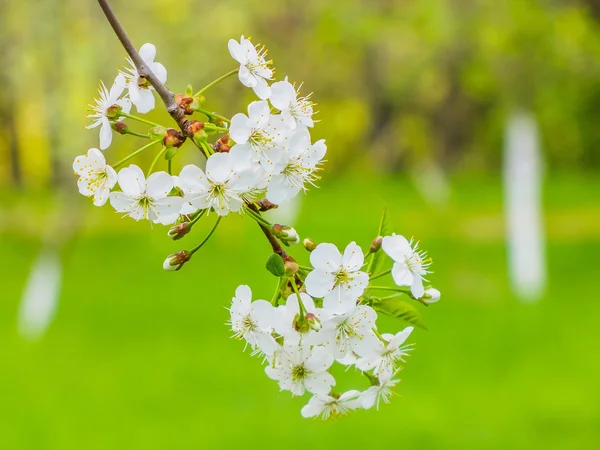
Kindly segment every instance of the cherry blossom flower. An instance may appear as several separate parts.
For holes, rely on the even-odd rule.
[[[236,212],[241,209],[244,198],[250,196],[256,181],[254,173],[249,170],[235,171],[232,159],[228,153],[216,153],[209,157],[206,164],[206,173],[194,165],[186,165],[179,174],[179,182],[185,195],[185,201],[199,209],[213,208],[219,216],[224,216],[231,212]]]
[[[335,358],[339,362],[354,364],[353,352],[367,334],[368,335],[375,326],[377,314],[371,307],[364,305],[358,305],[356,308],[344,314],[334,316],[323,323],[323,326],[319,333],[326,342],[325,347]]]
[[[306,128],[301,128],[296,131],[292,137],[289,144],[288,151],[283,154],[283,160],[281,164],[283,168],[280,173],[274,173],[268,186],[266,197],[270,201],[276,204],[281,204],[297,195],[301,190],[306,191],[307,189],[306,185],[309,184],[313,185],[318,178],[316,174],[327,149],[324,140],[320,140],[311,145],[310,134]]]
[[[314,298],[324,298],[323,307],[331,313],[341,314],[354,309],[357,300],[363,293],[368,283],[368,274],[360,270],[364,263],[364,257],[362,249],[354,241],[346,247],[343,256],[335,245],[327,243],[319,244],[315,250],[310,254],[310,260],[314,270],[309,273],[305,281],[306,292]]]
[[[93,119],[92,125],[87,126],[87,129],[92,129],[100,126],[100,141],[99,146],[101,150],[107,149],[110,145],[112,141],[112,135],[111,120],[122,120],[116,116],[117,111],[113,111],[113,106],[121,108],[125,113],[129,113],[131,106],[129,99],[123,98],[119,98],[125,88],[126,81],[123,75],[119,74],[116,78],[110,90],[107,89],[102,81],[98,90],[100,98],[94,99],[95,105],[89,105],[92,112],[85,117]]]
[[[395,372],[382,374],[378,379],[379,384],[371,387],[361,393],[359,400],[362,408],[369,409],[375,405],[377,410],[379,409],[380,400],[386,403],[390,403],[390,399],[393,394],[392,388],[396,386],[401,381],[398,379],[394,379]]]
[[[268,356],[272,355],[278,346],[271,334],[271,325],[274,321],[275,309],[270,303],[264,300],[258,300],[252,301],[252,293],[250,288],[245,285],[237,287],[230,309],[230,319],[229,323],[234,333],[234,337],[238,339],[245,339],[253,350],[258,350]]]
[[[309,400],[308,404],[303,407],[301,411],[302,416],[306,418],[321,416],[322,420],[326,420],[332,417],[343,416],[360,406],[359,397],[361,393],[356,390],[350,390],[338,396],[326,395],[315,395]]]
[[[361,358],[356,361],[356,367],[363,371],[367,371],[373,369],[373,374],[378,377],[386,375],[395,372],[398,363],[404,361],[404,357],[408,355],[408,351],[410,351],[410,346],[403,346],[404,343],[414,329],[413,327],[408,327],[395,335],[389,334],[383,334],[382,337],[386,343],[373,334],[368,335],[362,340],[358,344],[355,351]]]
[[[138,112],[144,114],[155,108],[155,99],[152,90],[155,90],[146,79],[141,77],[135,65],[131,59],[126,58],[131,67],[122,72],[125,76],[127,81],[127,86],[131,102],[135,105]],[[156,48],[153,44],[147,43],[140,48],[139,53],[144,62],[162,84],[166,83],[167,78],[167,71],[163,64],[154,61],[156,54]]]
[[[111,166],[107,165],[104,155],[97,149],[91,148],[87,154],[76,157],[73,164],[73,170],[79,177],[77,184],[80,194],[93,197],[95,206],[103,206],[109,198],[110,189],[114,187],[117,181],[117,174]]]
[[[335,381],[332,375],[327,371],[334,361],[333,356],[322,347],[315,347],[311,349],[308,345],[285,344],[274,353],[272,363],[265,368],[266,374],[272,379],[278,381],[281,390],[289,390],[294,395],[302,396],[306,390],[314,394],[328,394]]]
[[[294,86],[288,81],[286,76],[284,81],[274,83],[271,87],[271,96],[269,100],[274,107],[281,111],[281,114],[289,124],[290,128],[295,129],[300,125],[307,127],[314,127],[314,122],[312,118],[314,104],[310,99],[311,95],[304,97],[300,97]]]
[[[273,70],[269,68],[270,62],[265,59],[267,52],[265,47],[258,49],[247,39],[241,36],[240,43],[233,39],[229,40],[228,46],[231,56],[240,64],[238,76],[240,81],[244,86],[252,88],[258,97],[263,100],[267,99],[271,94],[271,90],[266,80],[272,79],[273,74]]]
[[[116,211],[125,213],[136,220],[146,219],[166,225],[174,223],[179,216],[181,207],[183,203],[183,198],[168,195],[174,187],[172,178],[167,172],[155,172],[146,179],[143,172],[138,166],[132,165],[121,170],[118,175],[118,181],[122,192],[111,192],[109,201]]]
[[[432,304],[438,302],[440,299],[441,295],[440,291],[434,288],[428,288],[426,289],[425,290],[424,295],[422,299],[426,304]]]
[[[395,261],[391,273],[396,284],[400,286],[410,286],[412,295],[417,299],[423,297],[425,292],[423,284],[424,277],[428,272],[427,268],[430,264],[425,252],[419,252],[418,247],[418,241],[414,245],[401,235],[392,234],[383,238],[382,245],[383,251]]]
[[[244,162],[248,165],[258,162],[264,170],[270,173],[277,169],[284,149],[285,141],[289,137],[283,126],[276,127],[282,123],[277,117],[271,115],[268,101],[254,101],[248,107],[248,117],[240,112],[231,118],[230,136],[236,144],[231,148],[230,152],[237,161]]]
[[[274,329],[279,335],[283,336],[286,342],[297,344],[301,342],[308,344],[314,344],[323,343],[320,341],[321,333],[307,326],[303,329],[298,329],[297,319],[300,311],[298,297],[295,293],[288,296],[285,305],[282,305],[277,308],[277,314]],[[316,308],[313,300],[307,293],[300,293],[300,297],[306,313],[311,315],[320,322],[325,319],[322,309]]]

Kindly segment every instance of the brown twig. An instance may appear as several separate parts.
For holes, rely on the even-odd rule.
[[[184,110],[177,105],[174,94],[162,83],[145,63],[141,57],[122,26],[111,7],[108,0],[97,0],[112,28],[122,45],[133,62],[140,76],[146,79],[157,92],[162,100],[168,112],[177,123],[184,134],[189,137],[187,130],[187,125],[188,121],[185,117]]]
[[[111,7],[108,0],[97,0],[111,26],[116,35],[133,62],[140,76],[148,80],[152,87],[156,90],[163,102],[168,112],[177,123],[185,136],[191,137],[188,131],[189,122],[185,116],[185,110],[176,103],[174,94],[162,83],[145,63],[141,57],[122,26]],[[267,238],[271,246],[273,252],[278,254],[284,261],[288,256],[278,240],[267,227],[260,225],[261,229]]]

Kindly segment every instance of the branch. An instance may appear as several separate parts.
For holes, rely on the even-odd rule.
[[[108,0],[97,0],[116,35],[133,62],[140,76],[146,79],[156,91],[162,100],[168,112],[177,123],[186,137],[191,137],[187,131],[187,127],[188,121],[185,117],[184,110],[177,105],[174,94],[162,83],[158,79],[151,69],[147,66],[128,36],[111,7]]]
[[[177,105],[174,94],[162,83],[158,79],[148,66],[144,62],[119,21],[111,7],[108,0],[97,0],[100,6],[117,37],[133,62],[140,76],[148,80],[151,85],[158,93],[171,117],[177,122],[183,134],[187,137],[192,137],[187,130],[189,122],[186,118],[184,113],[184,109]],[[277,254],[284,260],[289,258],[277,238],[273,235],[269,229],[261,225],[260,227],[267,238],[272,248],[273,252]]]

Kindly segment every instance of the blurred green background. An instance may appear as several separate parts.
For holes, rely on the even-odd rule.
[[[280,79],[286,75],[305,84],[320,106],[314,137],[328,140],[328,161],[320,186],[304,198],[295,225],[301,236],[343,245],[354,239],[366,249],[375,235],[382,208],[387,205],[396,232],[419,238],[434,260],[432,282],[442,293],[441,303],[422,311],[429,330],[416,330],[411,340],[416,343],[393,404],[331,422],[303,420],[298,412],[308,397],[292,399],[265,376],[258,360],[242,352],[243,344],[229,338],[226,307],[237,285],[248,282],[259,297],[270,298],[275,280],[263,268],[270,249],[254,223],[241,217],[227,217],[210,243],[179,273],[166,273],[160,268],[165,255],[195,244],[204,233],[196,233],[177,243],[167,240],[164,228],[122,219],[108,207],[98,209],[77,194],[71,164],[74,157],[97,145],[97,131],[84,131],[86,109],[101,78],[110,84],[125,56],[95,1],[39,0],[35,2],[0,1],[0,311],[0,449],[327,448],[557,448],[597,449],[600,445],[600,362],[596,355],[600,343],[597,253],[600,249],[600,1],[363,0],[291,1],[227,0],[215,3],[186,0],[113,0],[113,6],[137,47],[149,40],[158,47],[157,59],[169,69],[168,87],[181,93],[190,82],[196,89],[235,67],[227,51],[227,39],[244,34],[268,46]],[[548,285],[539,303],[523,303],[512,293],[508,279],[501,169],[505,122],[513,111],[528,111],[537,121],[545,169],[543,203]],[[55,247],[63,260],[62,286],[57,317],[41,340],[30,342],[19,336],[16,320],[23,290],[40,250]],[[252,95],[232,78],[209,93],[207,106],[228,115],[244,110]],[[139,147],[141,141],[116,135],[106,157],[112,163]],[[341,388],[366,387],[358,373],[337,374]],[[192,147],[187,147],[175,165],[202,161]],[[405,325],[383,317],[380,328],[392,332]],[[169,125],[169,117],[158,108],[149,117]],[[148,153],[135,162],[147,166],[154,154]],[[300,246],[292,254],[307,260]]]

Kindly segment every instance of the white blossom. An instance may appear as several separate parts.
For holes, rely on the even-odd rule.
[[[105,204],[109,197],[110,190],[114,187],[117,181],[117,174],[111,166],[107,165],[104,155],[97,149],[91,148],[86,155],[81,155],[76,157],[73,163],[73,170],[79,177],[77,183],[79,191],[82,195],[93,197],[95,206],[101,206]]]
[[[278,346],[278,345],[271,335],[272,325],[274,321],[275,311],[274,307],[268,302],[264,300],[258,300],[252,301],[252,293],[250,288],[245,285],[237,287],[230,309],[230,324],[234,333],[234,337],[238,339],[245,339],[247,343],[251,346],[252,350],[259,350],[267,356],[271,356]]]
[[[320,140],[311,145],[310,135],[307,128],[300,128],[294,134],[290,140],[288,151],[283,154],[283,158],[281,163],[282,169],[280,173],[274,173],[268,186],[266,197],[270,201],[276,204],[280,204],[294,197],[301,191],[307,191],[307,184],[313,185],[318,178],[317,173],[320,168],[319,166],[326,152],[327,148],[324,140]]]
[[[240,43],[231,38],[228,43],[228,47],[231,55],[240,64],[238,76],[240,81],[244,86],[252,88],[258,97],[263,100],[268,99],[272,91],[266,80],[272,79],[273,71],[269,68],[270,62],[265,59],[267,52],[265,47],[258,49],[247,39],[241,36]]]
[[[362,408],[369,409],[375,406],[378,411],[380,402],[381,401],[388,404],[393,393],[392,389],[401,381],[392,377],[396,374],[393,372],[382,374],[378,379],[379,384],[371,387],[361,393],[359,400]]]
[[[111,192],[109,201],[116,211],[125,213],[136,220],[146,219],[166,225],[174,223],[178,218],[183,201],[182,197],[168,196],[174,186],[172,177],[167,172],[155,172],[146,179],[143,172],[138,166],[132,165],[121,170],[118,175],[118,181],[122,192]]]
[[[135,65],[131,59],[126,58],[131,67],[126,69],[123,73],[127,80],[127,86],[131,102],[135,105],[138,112],[144,114],[155,108],[155,99],[152,92],[153,88],[146,79],[141,77]],[[152,71],[159,81],[164,84],[167,79],[167,71],[163,64],[154,61],[156,54],[156,47],[152,44],[146,43],[139,49],[139,54],[148,68]]]
[[[424,295],[422,299],[426,304],[432,304],[438,302],[440,299],[441,295],[440,291],[434,288],[427,288],[429,289],[425,289]]]
[[[427,268],[431,265],[424,252],[419,252],[418,247],[418,241],[414,245],[401,235],[392,234],[383,238],[382,245],[383,251],[395,261],[391,273],[396,284],[400,286],[410,286],[411,292],[416,299],[420,298],[425,294],[423,283],[424,277],[428,272]]]
[[[219,216],[224,216],[231,212],[236,212],[240,210],[243,204],[243,199],[250,196],[256,181],[254,172],[248,170],[236,171],[233,162],[229,153],[216,153],[209,157],[206,164],[206,173],[194,165],[186,165],[179,174],[179,182],[185,195],[185,201],[199,209],[213,208]]]
[[[386,343],[373,334],[367,335],[357,346],[355,351],[361,358],[356,361],[356,367],[364,371],[373,370],[373,374],[378,377],[392,373],[394,373],[399,363],[404,361],[404,357],[408,355],[408,351],[410,351],[410,346],[403,346],[404,343],[414,329],[413,327],[408,327],[395,335],[389,334],[383,334],[382,337]]]
[[[92,124],[86,127],[89,129],[95,128],[100,126],[100,141],[99,146],[101,150],[107,149],[110,145],[112,141],[112,136],[111,119],[109,119],[109,109],[115,105],[121,108],[125,113],[129,113],[131,106],[129,99],[123,98],[119,98],[125,88],[126,79],[123,75],[119,74],[116,78],[110,90],[107,89],[102,81],[98,90],[100,98],[94,99],[95,105],[89,105],[92,112],[85,117],[93,119]],[[116,119],[121,121],[121,118]]]
[[[285,304],[280,306],[276,309],[277,313],[274,328],[277,333],[285,338],[285,342],[297,344],[301,342],[308,344],[315,344],[320,343],[321,333],[312,329],[302,330],[296,329],[296,320],[300,311],[298,296],[294,293],[288,296]],[[316,319],[320,321],[324,320],[323,311],[315,306],[313,299],[307,293],[300,293],[300,297],[306,314],[312,314]]]
[[[320,332],[322,339],[326,340],[325,348],[334,356],[337,361],[342,363],[347,362],[354,363],[353,352],[367,334],[368,335],[375,326],[377,315],[371,306],[359,305],[357,307],[344,314],[334,316],[325,321]]]
[[[229,133],[231,138],[236,144],[231,148],[230,153],[237,161],[249,164],[258,162],[264,170],[270,173],[277,169],[283,152],[282,141],[288,135],[283,135],[284,129],[276,130],[277,118],[271,115],[268,101],[254,101],[248,107],[248,116],[242,113],[238,113],[232,117]]]
[[[354,308],[358,299],[363,293],[368,283],[368,274],[360,270],[364,263],[364,257],[362,249],[354,241],[346,247],[343,256],[335,245],[327,243],[319,244],[315,250],[310,254],[310,260],[314,270],[309,273],[305,281],[306,292],[314,298],[324,298],[323,307],[331,313],[342,314]]]
[[[309,400],[308,404],[303,407],[301,411],[302,416],[307,418],[320,416],[324,421],[332,417],[347,415],[346,414],[350,411],[355,409],[360,406],[359,397],[361,393],[356,390],[350,390],[338,396],[326,395],[315,395]]]
[[[281,390],[289,390],[294,395],[302,396],[306,390],[314,394],[328,394],[335,381],[332,375],[327,371],[334,361],[333,356],[322,347],[312,347],[302,344],[285,344],[273,354],[273,360],[265,369],[266,374],[272,379],[278,381]]]
[[[269,100],[274,107],[281,111],[281,114],[289,124],[292,129],[296,129],[299,125],[307,127],[314,127],[314,122],[312,118],[313,112],[313,103],[310,99],[311,95],[300,97],[294,86],[287,81],[287,76],[284,81],[274,83],[271,87],[271,96]]]

